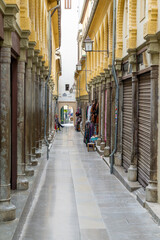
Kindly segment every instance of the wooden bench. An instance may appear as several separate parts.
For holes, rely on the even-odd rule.
[[[89,153],[89,147],[92,147],[94,152],[95,143],[92,142],[87,144],[88,150]]]

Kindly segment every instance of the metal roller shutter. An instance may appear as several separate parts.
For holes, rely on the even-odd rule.
[[[131,79],[124,81],[123,88],[123,130],[122,149],[122,163],[124,168],[127,169],[129,168],[131,160],[131,146],[132,138],[131,140],[132,134],[132,83]]]
[[[148,72],[147,74],[143,74],[139,79],[138,104],[138,151],[138,180],[144,187],[148,185],[150,169],[150,159],[151,161],[150,149],[151,145],[150,144],[151,124],[151,88],[150,75]]]

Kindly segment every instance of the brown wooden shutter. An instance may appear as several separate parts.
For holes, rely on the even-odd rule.
[[[151,146],[150,142],[151,130],[151,89],[150,74],[148,73],[144,74],[139,77],[138,106],[138,180],[144,187],[149,184],[148,183],[149,179],[151,155],[150,154]]]

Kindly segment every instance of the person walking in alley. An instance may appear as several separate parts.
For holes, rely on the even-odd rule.
[[[65,127],[61,125],[58,118],[58,114],[56,114],[55,117],[55,130],[57,131],[58,128],[60,132],[61,131],[60,128],[63,127],[61,128]]]

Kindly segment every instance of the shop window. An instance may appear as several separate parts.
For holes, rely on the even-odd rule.
[[[138,71],[144,69],[149,66],[150,62],[149,64],[149,53],[148,55],[147,51],[143,51],[145,52],[141,53],[137,56],[138,70]]]
[[[65,91],[69,91],[69,84],[65,84]]]
[[[127,75],[132,73],[132,65],[128,62],[127,62],[123,64],[122,67],[122,72],[123,76],[127,76]]]
[[[141,0],[141,1],[140,5],[141,3],[140,8],[140,21],[142,21],[146,16],[146,0]]]
[[[71,0],[65,0],[65,9],[71,9]]]

